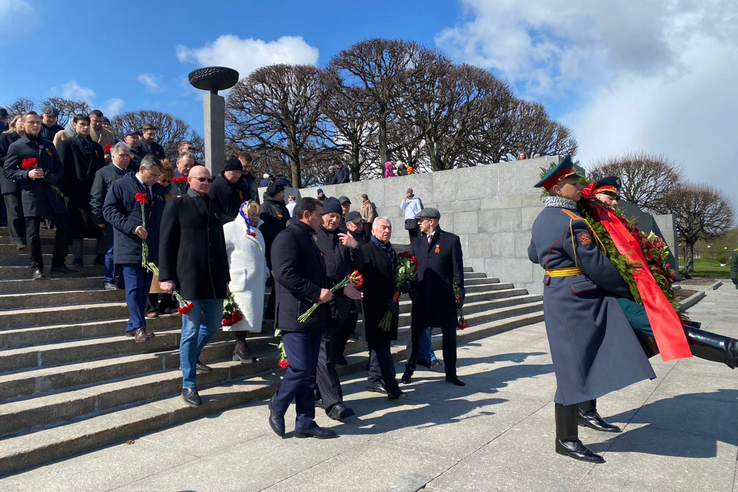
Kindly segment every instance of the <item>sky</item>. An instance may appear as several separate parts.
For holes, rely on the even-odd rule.
[[[377,0],[372,2],[249,0],[210,2],[178,1],[121,2],[76,0],[72,3],[49,0],[0,0],[1,104],[23,97],[38,99],[56,95],[86,100],[110,116],[130,110],[147,109],[166,111],[185,119],[202,135],[202,93],[188,85],[187,73],[204,65],[225,65],[237,69],[243,77],[256,68],[274,63],[303,63],[325,66],[335,54],[357,42],[376,37],[408,39],[442,51],[455,61],[476,64],[509,81],[518,97],[539,101],[556,118],[572,129],[579,143],[578,159],[585,167],[604,158],[638,150],[663,155],[683,168],[687,179],[714,185],[727,195],[738,211],[738,97],[734,96],[738,73],[738,1],[725,0]]]

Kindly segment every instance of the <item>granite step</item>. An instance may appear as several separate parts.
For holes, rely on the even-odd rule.
[[[35,281],[30,278],[22,279],[8,279],[0,281],[0,295],[21,293],[31,295],[40,292],[67,291],[91,289],[96,289],[101,290],[103,285],[103,276],[94,276],[86,277],[75,275],[67,275],[63,276],[57,276],[48,278],[42,281]],[[30,274],[30,269],[26,273]]]
[[[23,250],[18,250],[14,244],[6,244],[0,243],[0,254],[21,254],[28,255],[28,247]],[[42,241],[41,247],[42,251],[42,254],[51,254],[53,251],[53,240],[50,242],[46,241]],[[83,244],[83,255],[96,255],[96,250],[94,242],[91,244]],[[70,256],[72,252],[72,248],[70,244],[69,249]]]
[[[46,325],[50,322],[57,323],[71,323],[98,320],[106,320],[128,316],[128,311],[125,302],[100,302],[96,303],[61,306],[55,306],[32,309],[17,309],[0,311],[0,329],[14,329]]]
[[[15,245],[14,240],[8,235],[0,235],[0,245]],[[54,245],[54,235],[50,236],[41,236],[40,241],[42,246],[47,245]],[[87,247],[88,246],[95,246],[97,239],[83,239],[83,245]]]
[[[0,265],[7,266],[25,266],[29,265],[29,256],[27,250],[22,253],[0,254]],[[48,253],[42,255],[42,259],[45,273],[46,272],[50,271],[52,256],[52,254]],[[95,255],[87,254],[83,256],[83,264],[88,265],[92,265],[95,259]],[[72,261],[71,248],[70,246],[69,253],[66,258],[66,265],[77,271],[77,268],[72,268],[71,265]]]
[[[39,228],[39,236],[43,238],[55,238],[55,230],[51,229]],[[8,227],[0,227],[0,237],[5,237],[10,238],[10,232]]]
[[[40,283],[44,282],[50,279],[59,278],[76,278],[91,277],[103,275],[104,270],[102,266],[96,265],[87,265],[81,268],[75,267],[72,269],[80,271],[76,274],[61,274],[57,273],[51,274],[48,262],[45,262],[44,272],[47,278],[43,280],[33,281]],[[27,257],[26,255],[26,262],[22,265],[0,265],[0,282],[7,280],[31,280],[33,272],[28,266]],[[72,262],[69,256],[67,258],[68,262]]]
[[[76,305],[83,304],[89,304],[99,302],[104,302],[125,301],[125,294],[123,290],[109,291],[103,289],[99,286],[93,288],[78,290],[63,290],[44,292],[28,293],[28,292],[12,294],[0,294],[0,313],[4,310],[30,310],[44,307]]]
[[[227,383],[203,388],[200,392],[204,405],[194,408],[184,405],[177,394],[179,387],[171,382],[161,383],[172,391],[177,391],[173,395],[139,403],[129,407],[114,407],[104,411],[94,407],[102,402],[102,407],[116,403],[114,395],[126,387],[126,383],[108,383],[107,391],[95,393],[95,389],[76,395],[84,410],[92,411],[68,421],[62,421],[63,425],[37,428],[3,440],[3,445],[0,449],[0,476],[51,461],[61,459],[110,444],[136,438],[140,435],[252,401],[264,400],[276,391],[280,381],[281,370],[272,369],[276,363],[276,350],[271,350],[272,355],[264,357],[260,363],[272,366],[267,371],[245,377],[239,376]],[[542,313],[538,312],[480,324],[458,333],[458,343],[468,342],[543,320]],[[341,368],[341,373],[346,374],[365,370],[367,357],[365,352],[348,357],[349,364]],[[216,379],[230,376],[240,364],[225,361],[212,364]],[[52,415],[54,405],[62,405],[59,411],[69,411],[61,400],[50,396],[44,403],[43,415]],[[164,371],[159,374],[146,376],[147,382],[156,385],[157,380],[171,381],[171,374],[176,371]],[[404,344],[396,344],[391,348],[394,360],[402,360],[405,355]],[[434,337],[433,346],[440,349],[442,342],[440,337]],[[17,413],[29,412],[18,402]],[[23,422],[32,423],[26,413]]]

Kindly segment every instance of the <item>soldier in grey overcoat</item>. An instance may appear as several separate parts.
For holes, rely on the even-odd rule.
[[[583,461],[603,463],[604,459],[582,444],[578,437],[577,423],[602,431],[620,432],[619,428],[604,421],[596,411],[596,398],[642,380],[656,378],[652,368],[616,298],[630,296],[629,289],[616,268],[597,246],[598,239],[588,223],[578,214],[576,202],[581,198],[581,184],[569,156],[548,172],[536,186],[545,188],[551,196],[546,197],[544,209],[533,224],[532,239],[528,252],[531,261],[541,265],[546,271],[544,278],[544,317],[557,383],[555,396],[556,452]]]

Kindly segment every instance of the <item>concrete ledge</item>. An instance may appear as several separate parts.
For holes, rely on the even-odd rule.
[[[714,283],[710,286],[711,291],[712,290],[717,290],[721,285],[722,287],[723,283],[722,281],[718,281]]]
[[[682,312],[687,310],[695,305],[707,295],[704,291],[700,291],[691,296],[683,301],[680,306],[679,311]]]

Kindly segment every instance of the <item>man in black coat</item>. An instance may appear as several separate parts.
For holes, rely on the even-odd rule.
[[[111,149],[111,163],[98,170],[93,181],[90,194],[90,216],[92,223],[103,230],[103,239],[105,247],[103,287],[106,290],[117,290],[118,288],[114,281],[116,272],[114,257],[114,231],[112,226],[106,222],[103,213],[103,205],[108,192],[114,182],[131,172],[128,168],[130,161],[130,147],[122,142],[118,142]]]
[[[0,190],[2,194],[7,214],[7,218],[10,235],[17,249],[22,251],[26,246],[26,239],[25,222],[23,212],[21,194],[21,190],[17,182],[6,178],[4,173],[2,172],[10,145],[21,137],[25,132],[24,126],[22,118],[14,118],[14,123],[11,123],[11,128],[0,135]]]
[[[154,335],[146,329],[145,309],[153,275],[142,267],[143,243],[147,242],[150,261],[156,264],[157,242],[161,217],[165,204],[163,187],[156,183],[163,169],[161,163],[152,156],[146,156],[136,174],[128,174],[112,183],[105,199],[103,207],[103,217],[114,229],[114,263],[119,265],[124,279],[129,317],[126,329],[126,336],[134,337],[137,343],[149,341]],[[142,207],[136,197],[139,193],[147,197],[147,203]]]
[[[42,125],[40,135],[43,139],[52,141],[57,133],[64,130],[62,126],[58,124],[59,109],[52,106],[45,106],[42,111]]]
[[[350,179],[349,169],[340,161],[336,161],[335,164],[336,170],[335,174],[336,178],[336,184],[349,183]]]
[[[64,169],[57,152],[52,143],[39,137],[41,120],[36,112],[26,112],[23,118],[26,134],[11,144],[9,148],[3,171],[6,178],[18,182],[20,188],[31,267],[34,271],[33,279],[44,279],[43,263],[39,233],[41,219],[52,218],[56,226],[56,230],[51,270],[52,273],[77,273],[65,265],[67,250],[67,221],[66,206],[60,188],[63,179]]]
[[[131,160],[129,167],[133,173],[138,172],[141,161],[147,154],[141,146],[141,133],[137,130],[130,130],[125,134],[124,139],[125,143],[131,148]]]
[[[269,407],[270,411],[269,424],[276,434],[283,437],[285,433],[284,417],[290,404],[295,401],[297,414],[295,428],[295,437],[336,438],[335,431],[320,428],[314,421],[316,377],[322,334],[329,326],[330,321],[327,303],[334,297],[329,289],[325,261],[313,238],[322,223],[322,204],[314,198],[304,198],[296,205],[293,224],[278,235],[274,242],[273,266],[277,299],[276,326],[281,332],[289,365],[279,388],[270,401]],[[319,306],[304,323],[297,319],[318,301]]]
[[[327,415],[334,420],[342,420],[354,414],[352,410],[343,405],[343,397],[339,377],[335,368],[337,360],[336,344],[340,344],[345,332],[352,333],[357,323],[356,301],[361,299],[361,294],[350,284],[335,293],[330,303],[331,327],[324,331],[321,344],[317,372],[317,384],[320,398]],[[338,230],[338,226],[341,216],[341,206],[336,198],[329,198],[323,205],[322,225],[316,234],[316,243],[324,258],[329,285],[334,285],[340,282],[353,271],[352,258],[352,250],[356,250],[359,245],[353,237]]]
[[[253,158],[249,152],[242,152],[238,154],[238,158],[242,165],[242,179],[250,197],[249,200],[254,200],[259,204],[261,201],[258,195],[258,184],[254,175],[253,174]]]
[[[140,141],[140,145],[141,151],[147,155],[152,155],[158,159],[163,159],[166,157],[163,148],[156,140],[157,127],[147,122],[143,127],[142,137]]]
[[[268,268],[273,270],[271,257],[272,245],[277,235],[286,229],[288,221],[291,217],[284,201],[285,193],[283,186],[275,183],[270,183],[266,189],[264,202],[261,206],[261,210],[260,219],[264,222],[259,229],[262,231],[265,243],[265,252]],[[268,299],[265,311],[265,319],[274,319],[275,305],[276,298],[274,288]],[[267,286],[274,286],[274,279],[271,275],[267,280]]]
[[[358,270],[363,276],[363,298],[365,335],[370,351],[370,359],[367,390],[388,395],[389,400],[397,400],[407,395],[399,389],[396,379],[396,374],[391,353],[391,341],[397,339],[399,312],[399,305],[396,294],[396,255],[391,243],[392,225],[388,218],[378,217],[374,222],[372,231],[373,235],[370,242],[361,246],[358,251],[356,262]],[[380,327],[380,321],[389,310],[392,314],[390,326],[387,331]]]
[[[198,371],[207,373],[213,370],[198,360],[203,348],[220,328],[223,314],[223,303],[226,297],[230,276],[224,236],[218,206],[208,195],[212,181],[209,170],[201,165],[192,167],[188,175],[189,188],[185,196],[169,201],[163,215],[160,243],[159,286],[165,292],[171,294],[176,287],[182,297],[191,303],[191,309],[183,315],[180,345],[180,362],[183,378],[182,400],[189,406],[200,406],[202,402],[196,387],[196,375]]]
[[[409,383],[416,367],[421,336],[428,327],[440,327],[443,335],[443,349],[446,377],[446,381],[461,387],[466,384],[456,376],[456,332],[458,325],[457,309],[463,305],[465,295],[463,269],[463,257],[459,237],[451,233],[441,230],[439,223],[441,215],[437,209],[428,207],[422,210],[417,217],[421,235],[412,241],[409,252],[415,256],[419,264],[411,287],[412,311],[411,334],[407,347],[407,359],[406,368],[402,378],[402,383]],[[459,299],[455,299],[454,284],[459,290]]]
[[[58,150],[59,156],[64,166],[64,179],[61,187],[67,201],[68,215],[70,222],[70,234],[73,240],[73,265],[83,267],[83,238],[98,238],[99,234],[91,220],[90,215],[91,188],[97,171],[105,165],[103,148],[90,138],[90,117],[79,114],[73,116],[73,124],[77,135],[59,142]]]
[[[233,221],[239,214],[241,206],[244,202],[250,199],[249,193],[245,183],[241,180],[242,174],[242,166],[240,161],[236,157],[231,157],[225,164],[223,172],[215,178],[209,193],[212,200],[217,203],[218,207],[221,212],[221,219],[224,224]]]

